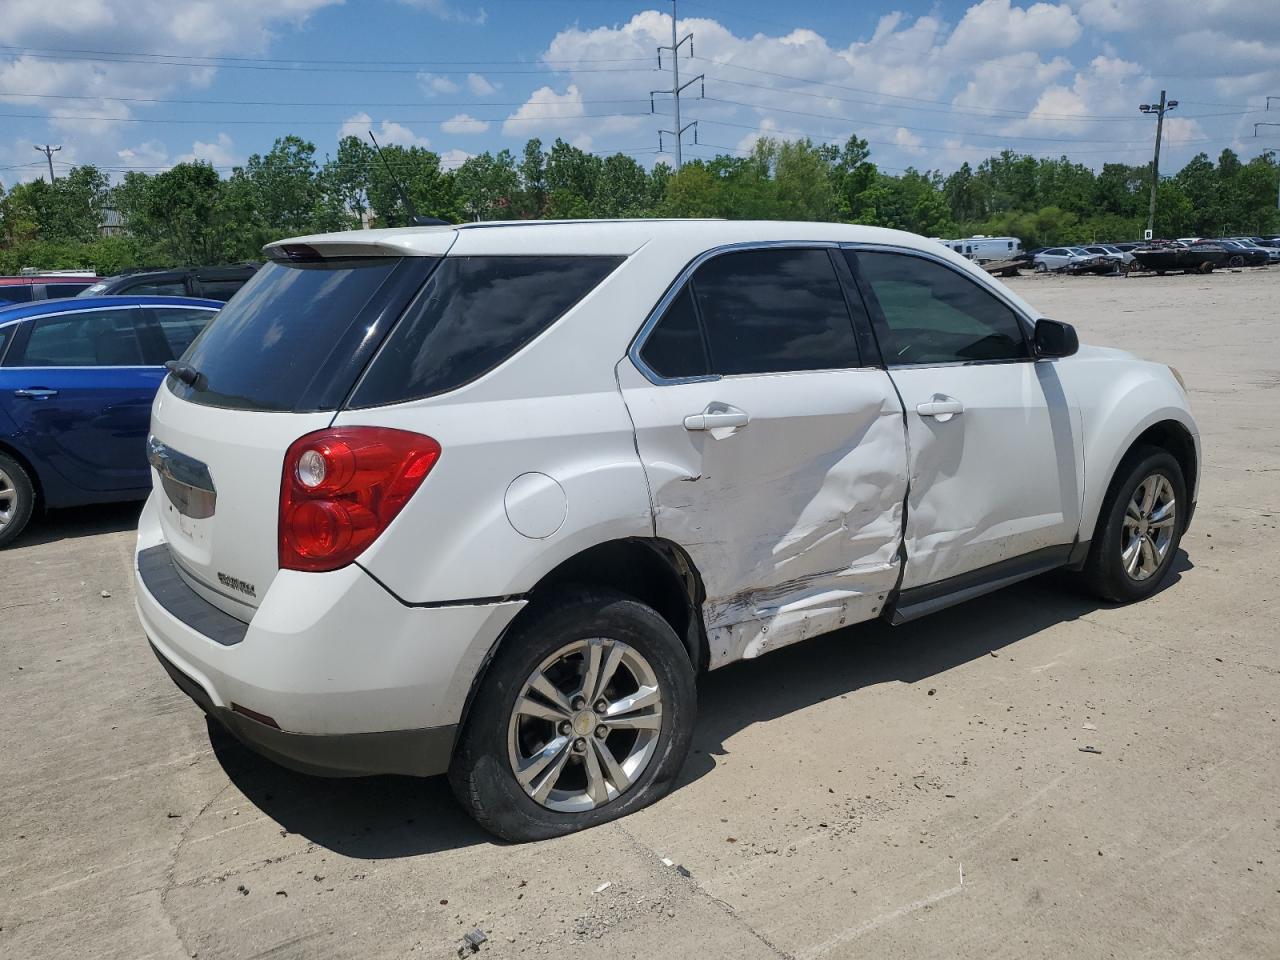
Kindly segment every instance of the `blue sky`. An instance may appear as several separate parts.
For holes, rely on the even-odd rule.
[[[46,166],[31,144],[62,144],[56,168],[92,161],[120,176],[127,168],[154,171],[196,156],[226,171],[289,132],[311,139],[323,158],[342,133],[374,129],[384,142],[427,144],[454,166],[470,154],[560,137],[597,152],[623,150],[646,164],[671,157],[658,151],[658,129],[671,126],[669,97],[655,97],[659,116],[649,115],[649,91],[671,86],[671,74],[657,71],[653,48],[670,40],[670,3],[619,0],[134,0],[5,0],[0,23],[0,183],[41,176]],[[1228,145],[1247,157],[1280,144],[1280,126],[1254,129],[1255,121],[1280,120],[1280,98],[1265,112],[1266,96],[1280,96],[1280,20],[1270,4],[1240,0],[982,0],[765,3],[761,0],[681,0],[678,29],[694,33],[693,58],[682,50],[682,79],[706,75],[686,92],[684,121],[698,120],[698,146],[686,139],[685,157],[747,150],[758,136],[843,141],[852,131],[872,141],[872,158],[891,171],[910,166],[948,170],[1007,148],[1042,155],[1065,155],[1097,167],[1105,158],[1144,163],[1150,152],[1154,121],[1135,110],[1165,89],[1181,103],[1170,115],[1161,167],[1171,172],[1202,149],[1213,156]]]

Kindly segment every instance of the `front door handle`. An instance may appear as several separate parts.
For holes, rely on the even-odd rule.
[[[960,401],[945,395],[935,394],[931,400],[917,405],[916,410],[921,417],[933,417],[941,422],[945,422],[954,416],[963,413],[963,405]]]
[[[711,403],[701,413],[686,416],[683,421],[685,429],[689,431],[710,431],[725,428],[747,427],[750,417],[745,411],[723,404]]]
[[[32,388],[23,388],[15,390],[13,395],[17,398],[41,400],[58,396],[59,390],[44,388],[34,387]]]

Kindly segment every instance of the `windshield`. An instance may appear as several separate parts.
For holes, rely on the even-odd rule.
[[[108,284],[104,281],[99,281],[87,287],[75,295],[79,297],[87,297],[101,295],[107,288]]]

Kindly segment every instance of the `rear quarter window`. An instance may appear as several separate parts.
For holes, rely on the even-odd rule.
[[[481,376],[510,358],[577,304],[622,262],[622,257],[572,256],[446,257],[388,337],[354,391],[349,407],[372,407],[424,398],[453,390]]]

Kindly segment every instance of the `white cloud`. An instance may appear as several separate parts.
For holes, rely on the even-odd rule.
[[[223,172],[242,161],[235,151],[232,139],[226,132],[220,132],[212,142],[194,141],[190,150],[177,156],[171,156],[164,144],[155,140],[150,140],[116,150],[114,155],[120,165],[145,169],[149,172],[158,172],[178,164],[199,161],[207,162]]]
[[[224,168],[236,165],[239,161],[234,151],[232,138],[226,132],[220,132],[213,142],[194,141],[190,152],[179,157],[177,162],[190,162],[196,160],[205,161],[218,168]]]
[[[477,73],[469,73],[466,80],[469,91],[476,96],[487,96],[493,94],[500,86],[492,82],[482,75]]]
[[[370,130],[374,129],[378,143],[383,146],[389,145],[430,147],[429,138],[417,136],[410,128],[393,121],[383,120],[375,126],[371,117],[367,112],[360,112],[344,120],[339,130],[338,137],[354,136],[365,141]]]
[[[1013,6],[1009,0],[983,0],[968,8],[946,44],[946,52],[949,56],[974,58],[1032,50],[1037,51],[1069,48],[1080,38],[1082,30],[1080,22],[1067,4],[1035,3],[1025,8]]]
[[[482,7],[465,10],[447,0],[399,0],[403,5],[423,10],[441,20],[479,25],[484,25],[487,21],[487,11]]]
[[[904,127],[900,127],[893,133],[893,139],[895,144],[906,152],[914,155],[918,155],[924,152],[921,146],[923,142],[922,138]]]
[[[474,118],[463,112],[440,124],[443,132],[453,134],[475,134],[482,133],[488,130],[490,126],[489,122]]]
[[[440,156],[441,169],[452,170],[462,165],[472,155],[463,150],[454,148],[444,152]]]
[[[422,72],[416,75],[419,87],[425,96],[432,97],[441,94],[453,94],[459,92],[460,88],[457,83],[447,77],[430,73]]]

